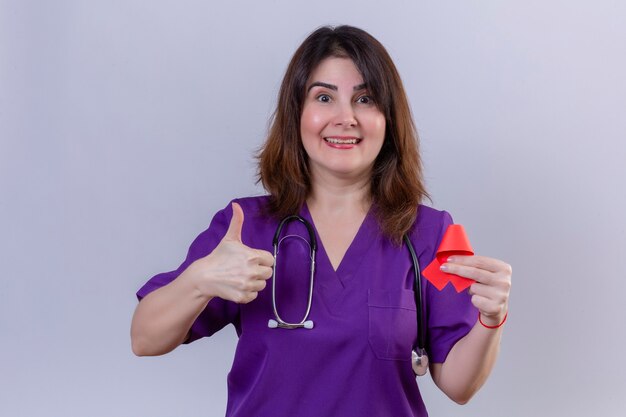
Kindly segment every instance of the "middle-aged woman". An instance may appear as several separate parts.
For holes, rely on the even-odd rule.
[[[138,355],[160,355],[233,324],[239,337],[232,369],[228,376],[228,416],[427,416],[410,358],[417,336],[413,265],[402,236],[409,236],[423,269],[432,261],[446,228],[453,222],[449,214],[420,204],[426,196],[416,133],[403,87],[395,66],[383,46],[369,34],[355,27],[322,27],[310,35],[294,54],[281,86],[277,108],[267,140],[259,155],[259,178],[270,195],[237,199],[214,216],[209,228],[196,237],[184,262],[174,271],[155,275],[138,291],[139,303],[132,321],[132,350]],[[449,285],[440,291],[422,278],[423,318],[431,375],[437,386],[457,403],[466,403],[483,384],[494,367],[508,305],[512,269],[506,262],[482,256],[453,256],[441,267],[446,272],[476,280],[467,291],[458,293]],[[266,288],[275,262],[276,310],[285,322],[299,322],[307,309],[310,261],[307,231],[302,222],[290,222],[282,229],[278,259],[272,255],[274,235],[282,218],[297,213],[312,225],[317,245],[312,302],[307,326],[289,330],[267,322],[276,318],[271,288]]]

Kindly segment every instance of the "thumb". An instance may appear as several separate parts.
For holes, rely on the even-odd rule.
[[[230,222],[229,227],[224,237],[231,240],[235,240],[241,242],[241,234],[244,218],[244,213],[241,207],[238,203],[232,202],[232,208],[233,214]]]

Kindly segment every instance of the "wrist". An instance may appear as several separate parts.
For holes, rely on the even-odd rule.
[[[481,325],[486,328],[491,329],[496,329],[502,326],[506,322],[508,315],[508,310],[501,314],[494,316],[488,316],[484,315],[479,311],[478,315],[478,319]]]
[[[194,297],[201,299],[207,302],[214,297],[209,284],[210,280],[205,279],[206,271],[198,263],[198,261],[194,261],[181,275],[180,278],[185,281]]]

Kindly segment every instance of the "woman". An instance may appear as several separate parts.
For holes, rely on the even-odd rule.
[[[209,228],[192,243],[186,261],[175,271],[157,275],[138,291],[139,303],[132,322],[132,346],[136,355],[159,355],[204,336],[209,336],[232,322],[240,338],[228,380],[228,416],[427,416],[411,366],[411,350],[417,334],[411,257],[401,241],[406,233],[415,248],[422,269],[432,261],[443,234],[452,221],[450,214],[420,205],[426,194],[413,122],[399,75],[383,46],[366,32],[345,25],[337,28],[323,27],[312,33],[297,50],[286,72],[269,136],[259,155],[259,177],[270,196],[238,199],[216,214]],[[423,280],[424,318],[432,379],[454,401],[465,404],[483,384],[494,364],[507,311],[511,274],[510,266],[499,260],[478,256],[453,256],[441,267],[447,272],[476,280],[469,290],[458,294],[449,285],[440,291]],[[272,239],[281,218],[297,213],[313,225],[318,248],[309,328],[268,328],[268,319],[275,319],[271,289],[265,289],[273,269]],[[293,235],[308,236],[299,221],[287,224],[276,264],[276,307],[285,322],[299,322],[307,308],[309,277],[309,245]]]

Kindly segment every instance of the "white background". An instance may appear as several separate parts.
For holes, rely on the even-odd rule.
[[[449,210],[466,228],[477,253],[510,261],[514,270],[510,311],[498,363],[488,383],[467,406],[456,406],[434,387],[427,376],[419,381],[432,416],[619,416],[626,408],[624,269],[626,194],[626,3],[618,1],[396,1],[212,1],[118,0],[69,1],[0,0],[0,416],[220,416],[225,412],[227,375],[237,339],[232,327],[160,358],[137,358],[130,352],[129,325],[136,302],[134,293],[151,275],[178,267],[189,244],[231,198],[263,192],[254,185],[254,151],[261,145],[288,59],[307,34],[320,25],[346,23],[364,28],[386,45],[402,74],[421,137],[428,186],[436,208]]]

